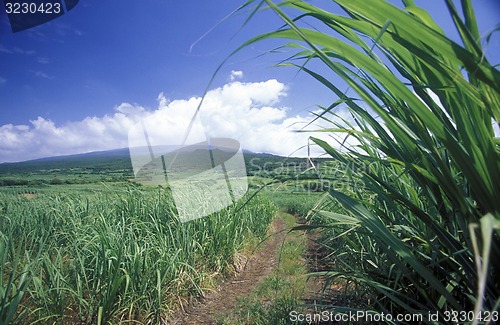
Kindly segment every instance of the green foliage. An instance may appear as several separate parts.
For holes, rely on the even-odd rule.
[[[4,324],[8,324],[20,317],[16,312],[27,289],[30,279],[28,272],[29,268],[33,265],[21,251],[21,245],[15,249],[12,239],[1,235],[0,242],[0,323]]]
[[[256,196],[243,207],[234,206],[200,219],[185,223],[179,221],[169,191],[162,189],[123,189],[95,192],[77,192],[50,194],[41,193],[31,198],[26,198],[14,193],[0,193],[0,237],[1,279],[0,295],[2,324],[14,319],[19,323],[41,322],[46,323],[90,323],[95,324],[116,323],[119,319],[147,323],[160,323],[181,297],[200,294],[213,280],[214,274],[225,274],[231,271],[232,260],[236,251],[241,248],[247,238],[262,238],[275,212],[274,205],[264,197]]]
[[[298,192],[300,193],[285,191],[276,191],[274,192],[266,192],[267,196],[280,208],[289,213],[293,215],[305,217],[316,205],[318,201],[322,194],[317,193],[305,192]]]
[[[496,220],[500,219],[500,162],[498,140],[494,135],[492,124],[500,121],[500,73],[484,57],[471,1],[462,0],[463,20],[450,0],[444,1],[461,36],[463,45],[457,44],[447,37],[426,11],[407,0],[402,10],[384,0],[334,0],[346,12],[344,16],[323,10],[307,2],[290,0],[277,3],[262,0],[285,22],[286,26],[248,41],[243,47],[265,39],[286,39],[292,42],[283,46],[297,52],[282,65],[297,67],[328,88],[340,99],[318,114],[317,118],[330,123],[332,128],[317,130],[347,136],[357,145],[338,150],[319,138],[311,138],[345,168],[344,180],[354,185],[347,191],[329,190],[330,198],[317,213],[338,229],[330,238],[340,238],[336,243],[328,242],[339,254],[335,261],[336,269],[330,273],[332,278],[339,277],[366,284],[379,294],[375,307],[381,312],[469,311],[494,310],[499,306],[499,244],[498,231],[477,236],[468,226],[478,224],[486,214]],[[345,94],[326,76],[331,72],[343,79],[358,98]],[[474,254],[476,245],[492,253],[489,265],[478,264]],[[333,111],[340,103],[347,106],[353,118],[345,121]],[[312,62],[322,63],[323,67],[316,69]],[[298,14],[292,17],[287,10]]]

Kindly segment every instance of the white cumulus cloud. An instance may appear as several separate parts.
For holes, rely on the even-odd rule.
[[[231,81],[235,81],[236,79],[240,79],[244,77],[243,71],[236,70],[232,70],[230,75],[230,79]]]
[[[129,146],[129,131],[148,120],[156,123],[147,122],[147,132],[153,143],[156,139],[163,145],[177,145],[181,143],[201,101],[199,97],[169,101],[161,92],[157,98],[158,107],[152,111],[135,104],[123,103],[115,107],[113,113],[98,117],[94,116],[60,125],[56,125],[53,121],[40,116],[25,125],[16,125],[8,124],[0,126],[0,162],[19,161],[44,157],[120,148]],[[244,83],[235,81],[208,92],[196,116],[197,121],[193,126],[189,139],[193,141],[203,141],[207,136],[232,138],[239,141],[243,149],[258,152],[264,152],[288,156],[301,147],[307,145],[309,134],[294,132],[312,119],[313,115],[301,116],[290,116],[290,109],[279,105],[280,99],[286,95],[287,87],[279,81],[273,79],[262,82]],[[306,155],[307,150],[303,149],[295,154]],[[169,143],[165,143],[166,135]]]

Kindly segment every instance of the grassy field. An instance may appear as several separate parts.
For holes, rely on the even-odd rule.
[[[207,217],[186,223],[179,222],[168,190],[161,188],[138,188],[114,183],[88,186],[61,185],[43,189],[22,191],[18,188],[3,188],[0,194],[0,248],[1,268],[0,305],[2,323],[84,323],[93,324],[114,323],[125,320],[156,324],[166,317],[169,312],[190,296],[195,296],[214,285],[216,279],[232,272],[231,265],[234,255],[246,241],[262,238],[276,211],[275,205],[263,196],[256,196],[243,207],[231,207]]]
[[[99,153],[98,168],[92,166],[89,159],[95,155],[60,158],[1,166],[0,207],[0,258],[2,258],[0,295],[2,323],[71,323],[98,324],[128,322],[156,324],[166,319],[192,298],[212,289],[221,280],[234,273],[234,263],[238,252],[250,254],[249,247],[257,245],[265,236],[278,207],[296,216],[306,216],[323,194],[320,188],[311,189],[318,176],[304,159],[289,159],[268,155],[245,154],[251,191],[238,204],[204,218],[185,223],[180,221],[168,186],[144,186],[129,178],[130,166],[114,152],[106,159],[106,153]],[[282,291],[280,300],[265,312],[275,314],[274,318],[285,316],[282,302],[293,300],[294,306],[299,303],[305,279],[290,278],[286,273],[303,267],[300,257],[306,247],[292,240],[282,248],[283,267],[263,284],[266,296],[275,285],[268,281],[297,287]],[[292,227],[295,218],[287,214],[287,226]],[[253,318],[261,310],[255,309]]]

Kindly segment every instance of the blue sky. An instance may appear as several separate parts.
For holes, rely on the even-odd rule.
[[[0,91],[2,115],[0,123],[23,123],[40,115],[59,123],[108,112],[115,106],[123,102],[131,102],[149,106],[154,105],[159,92],[163,91],[171,98],[181,98],[202,94],[213,72],[226,55],[247,37],[248,33],[238,35],[237,39],[230,40],[237,33],[243,19],[232,19],[214,30],[191,49],[193,44],[236,7],[237,1],[177,1],[126,1],[82,1],[76,8],[58,19],[32,30],[11,34],[6,25],[2,26],[0,41],[0,75],[6,80]],[[267,78],[265,71],[254,78]]]
[[[123,142],[110,142],[105,146],[79,141],[74,145],[62,145],[54,139],[54,134],[67,132],[80,127],[108,128],[119,119],[133,111],[154,111],[177,100],[188,102],[190,98],[201,96],[215,70],[228,54],[250,37],[279,27],[282,23],[270,12],[259,13],[244,28],[240,29],[249,12],[221,21],[242,2],[231,0],[197,1],[159,1],[82,0],[74,9],[57,19],[32,29],[16,33],[11,33],[3,7],[0,19],[0,127],[8,131],[0,144],[0,162],[30,159],[49,155],[106,149],[113,146],[122,146]],[[304,121],[315,104],[328,104],[332,99],[330,94],[310,79],[292,69],[271,67],[283,56],[271,55],[258,56],[275,45],[271,41],[250,47],[230,59],[217,76],[210,89],[222,89],[233,81],[243,82],[248,87],[240,91],[261,91],[260,85],[275,92],[269,95],[246,93],[246,100],[260,100],[260,108],[267,107],[279,110],[262,119],[271,128]],[[500,6],[496,0],[478,0],[474,2],[482,34],[500,22]],[[415,1],[423,5],[454,39],[456,35],[449,20],[439,16],[446,13],[441,1]],[[497,34],[492,40],[487,52],[491,62],[498,63],[494,53],[500,53],[500,39]],[[23,136],[36,138],[38,151],[26,145]],[[286,154],[279,148],[261,146],[260,150]],[[265,142],[257,133],[244,135],[253,138],[253,142]],[[96,136],[82,129],[78,136]],[[234,94],[226,94],[225,102],[230,102]],[[41,131],[35,134],[29,131],[38,126]],[[274,79],[280,84],[264,83]],[[258,129],[258,121],[251,128]],[[320,5],[325,1],[312,1]],[[277,135],[277,147],[281,140]],[[47,142],[42,138],[47,133]]]

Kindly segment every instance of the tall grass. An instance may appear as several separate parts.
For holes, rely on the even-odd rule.
[[[321,193],[312,192],[306,193],[308,192],[276,191],[271,192],[267,192],[266,195],[281,209],[293,215],[303,217],[307,216],[310,211],[316,206],[318,201],[321,196]]]
[[[255,197],[235,214],[240,207],[230,207],[208,217],[185,223],[179,221],[169,193],[163,189],[112,191],[97,193],[43,195],[27,198],[14,194],[0,194],[0,257],[2,264],[0,270],[1,323],[70,323],[103,324],[124,321],[157,324],[165,320],[171,310],[191,296],[199,295],[212,285],[217,275],[230,273],[234,254],[249,237],[262,238],[274,214],[274,205],[262,197]]]
[[[286,39],[284,47],[295,53],[282,64],[298,68],[329,89],[338,99],[317,115],[317,119],[332,125],[316,131],[352,137],[357,144],[351,147],[338,148],[316,137],[311,139],[344,167],[346,180],[355,185],[354,190],[344,193],[331,188],[324,208],[316,212],[338,228],[330,238],[340,236],[335,269],[328,273],[331,279],[344,278],[370,286],[376,296],[374,307],[380,312],[406,312],[415,313],[440,312],[493,311],[499,308],[499,267],[500,173],[499,140],[495,137],[492,124],[500,121],[500,73],[485,57],[471,0],[461,0],[461,13],[451,0],[444,1],[460,35],[462,45],[450,40],[429,14],[410,0],[404,0],[402,9],[382,0],[333,0],[343,10],[344,15],[326,11],[305,1],[285,1],[277,3],[268,0],[259,2],[258,7],[268,6],[284,21],[284,27],[249,40],[242,48],[266,39]],[[347,106],[353,118],[346,120],[335,114],[335,107]],[[343,80],[351,90],[348,95],[328,76],[332,73]]]

